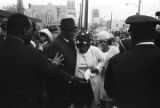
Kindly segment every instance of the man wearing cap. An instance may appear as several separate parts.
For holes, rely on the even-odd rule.
[[[160,60],[160,50],[153,42],[156,31],[155,29],[156,25],[160,23],[158,20],[152,17],[143,15],[133,15],[135,16],[131,16],[126,19],[126,24],[130,24],[130,28],[129,31],[131,33],[131,37],[134,48],[116,56],[111,59],[107,68],[105,76],[105,82],[104,87],[109,96],[114,100],[114,105],[119,107],[120,108],[156,108],[160,106],[160,98],[159,100],[160,94],[159,90],[160,91],[159,87],[160,83],[159,74],[160,70],[159,66]]]
[[[52,76],[47,82],[47,90],[50,97],[50,99],[48,103],[47,102],[48,107],[46,108],[66,108],[70,105],[71,101],[71,94],[72,84],[75,80],[75,78],[73,77],[75,74],[76,57],[76,53],[74,41],[75,34],[76,28],[74,20],[71,18],[66,18],[61,20],[61,23],[60,27],[61,31],[57,38],[52,42],[48,49],[48,57],[52,59],[56,54],[57,53],[62,54],[64,58],[64,59],[60,65],[60,71],[63,77],[52,78]]]

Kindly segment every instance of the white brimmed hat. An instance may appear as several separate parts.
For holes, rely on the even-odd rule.
[[[99,32],[98,32],[97,36],[97,40],[107,40],[114,37],[113,34],[110,33],[106,31],[101,31]]]
[[[45,33],[48,37],[50,41],[53,41],[53,37],[51,32],[46,28],[42,29],[38,32],[43,33]]]

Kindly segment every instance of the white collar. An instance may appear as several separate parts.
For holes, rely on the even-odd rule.
[[[141,45],[146,45],[147,44],[154,45],[154,42],[139,42],[141,43],[137,43],[136,46]]]

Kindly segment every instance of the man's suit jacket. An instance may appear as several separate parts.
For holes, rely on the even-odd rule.
[[[33,101],[39,99],[43,91],[42,79],[48,73],[50,69],[49,67],[47,58],[44,56],[42,52],[28,45],[25,45],[23,41],[17,38],[8,38],[0,42],[0,88],[1,86],[0,93],[0,102],[5,103],[18,104],[26,102],[29,100]]]
[[[48,58],[52,58],[52,60],[55,56],[57,52],[58,53],[63,55],[64,59],[62,62],[63,65],[59,65],[60,67],[60,69],[58,73],[57,71],[59,77],[53,78],[52,77],[48,78],[47,84],[47,88],[50,95],[51,96],[56,98],[56,100],[57,102],[59,98],[59,100],[64,102],[64,104],[68,101],[70,101],[71,86],[70,81],[71,76],[74,76],[75,74],[76,57],[76,53],[75,46],[72,45],[64,39],[64,34],[60,34],[51,44],[48,49]]]
[[[160,68],[159,63],[160,65],[160,50],[157,46],[151,45],[140,45],[138,46],[137,46],[131,50],[127,51],[112,58],[109,63],[107,70],[105,74],[105,84],[104,86],[106,91],[111,98],[115,100],[115,104],[121,108],[156,108],[160,106],[160,98],[159,100],[160,94],[160,89],[159,84],[160,86],[160,80],[159,76]]]

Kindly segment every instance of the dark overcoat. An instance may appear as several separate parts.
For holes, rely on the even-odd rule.
[[[120,108],[156,108],[160,106],[160,98],[159,100],[160,94],[160,89],[159,84],[160,86],[160,80],[159,76],[160,68],[159,63],[160,65],[160,50],[157,46],[149,44],[147,45],[139,45],[134,48],[131,50],[127,51],[112,58],[109,63],[105,76],[105,86],[104,84],[105,89],[110,97],[115,100],[115,104]]]
[[[42,103],[37,101],[40,100],[43,90],[43,86],[42,79],[48,74],[50,69],[49,67],[47,58],[44,56],[42,52],[28,45],[23,44],[25,43],[21,39],[14,37],[16,38],[9,38],[8,36],[8,38],[0,42],[0,106],[1,104],[5,105],[9,105],[9,104],[13,107],[14,105],[32,103],[32,102],[38,105]],[[37,108],[36,106],[29,107],[33,108],[31,107]],[[26,105],[25,108],[27,108]],[[41,104],[39,107],[40,108]]]
[[[59,77],[54,78],[52,77],[48,78],[47,83],[47,90],[49,94],[57,105],[57,107],[59,103],[59,105],[68,106],[70,104],[71,100],[72,84],[71,86],[70,79],[72,75],[73,77],[75,73],[76,57],[76,53],[75,46],[73,45],[68,41],[64,39],[64,34],[62,33],[52,42],[48,49],[48,57],[53,59],[55,57],[56,53],[62,54],[64,59],[62,62],[63,65],[59,65],[60,67],[60,68],[59,72],[57,72]]]

